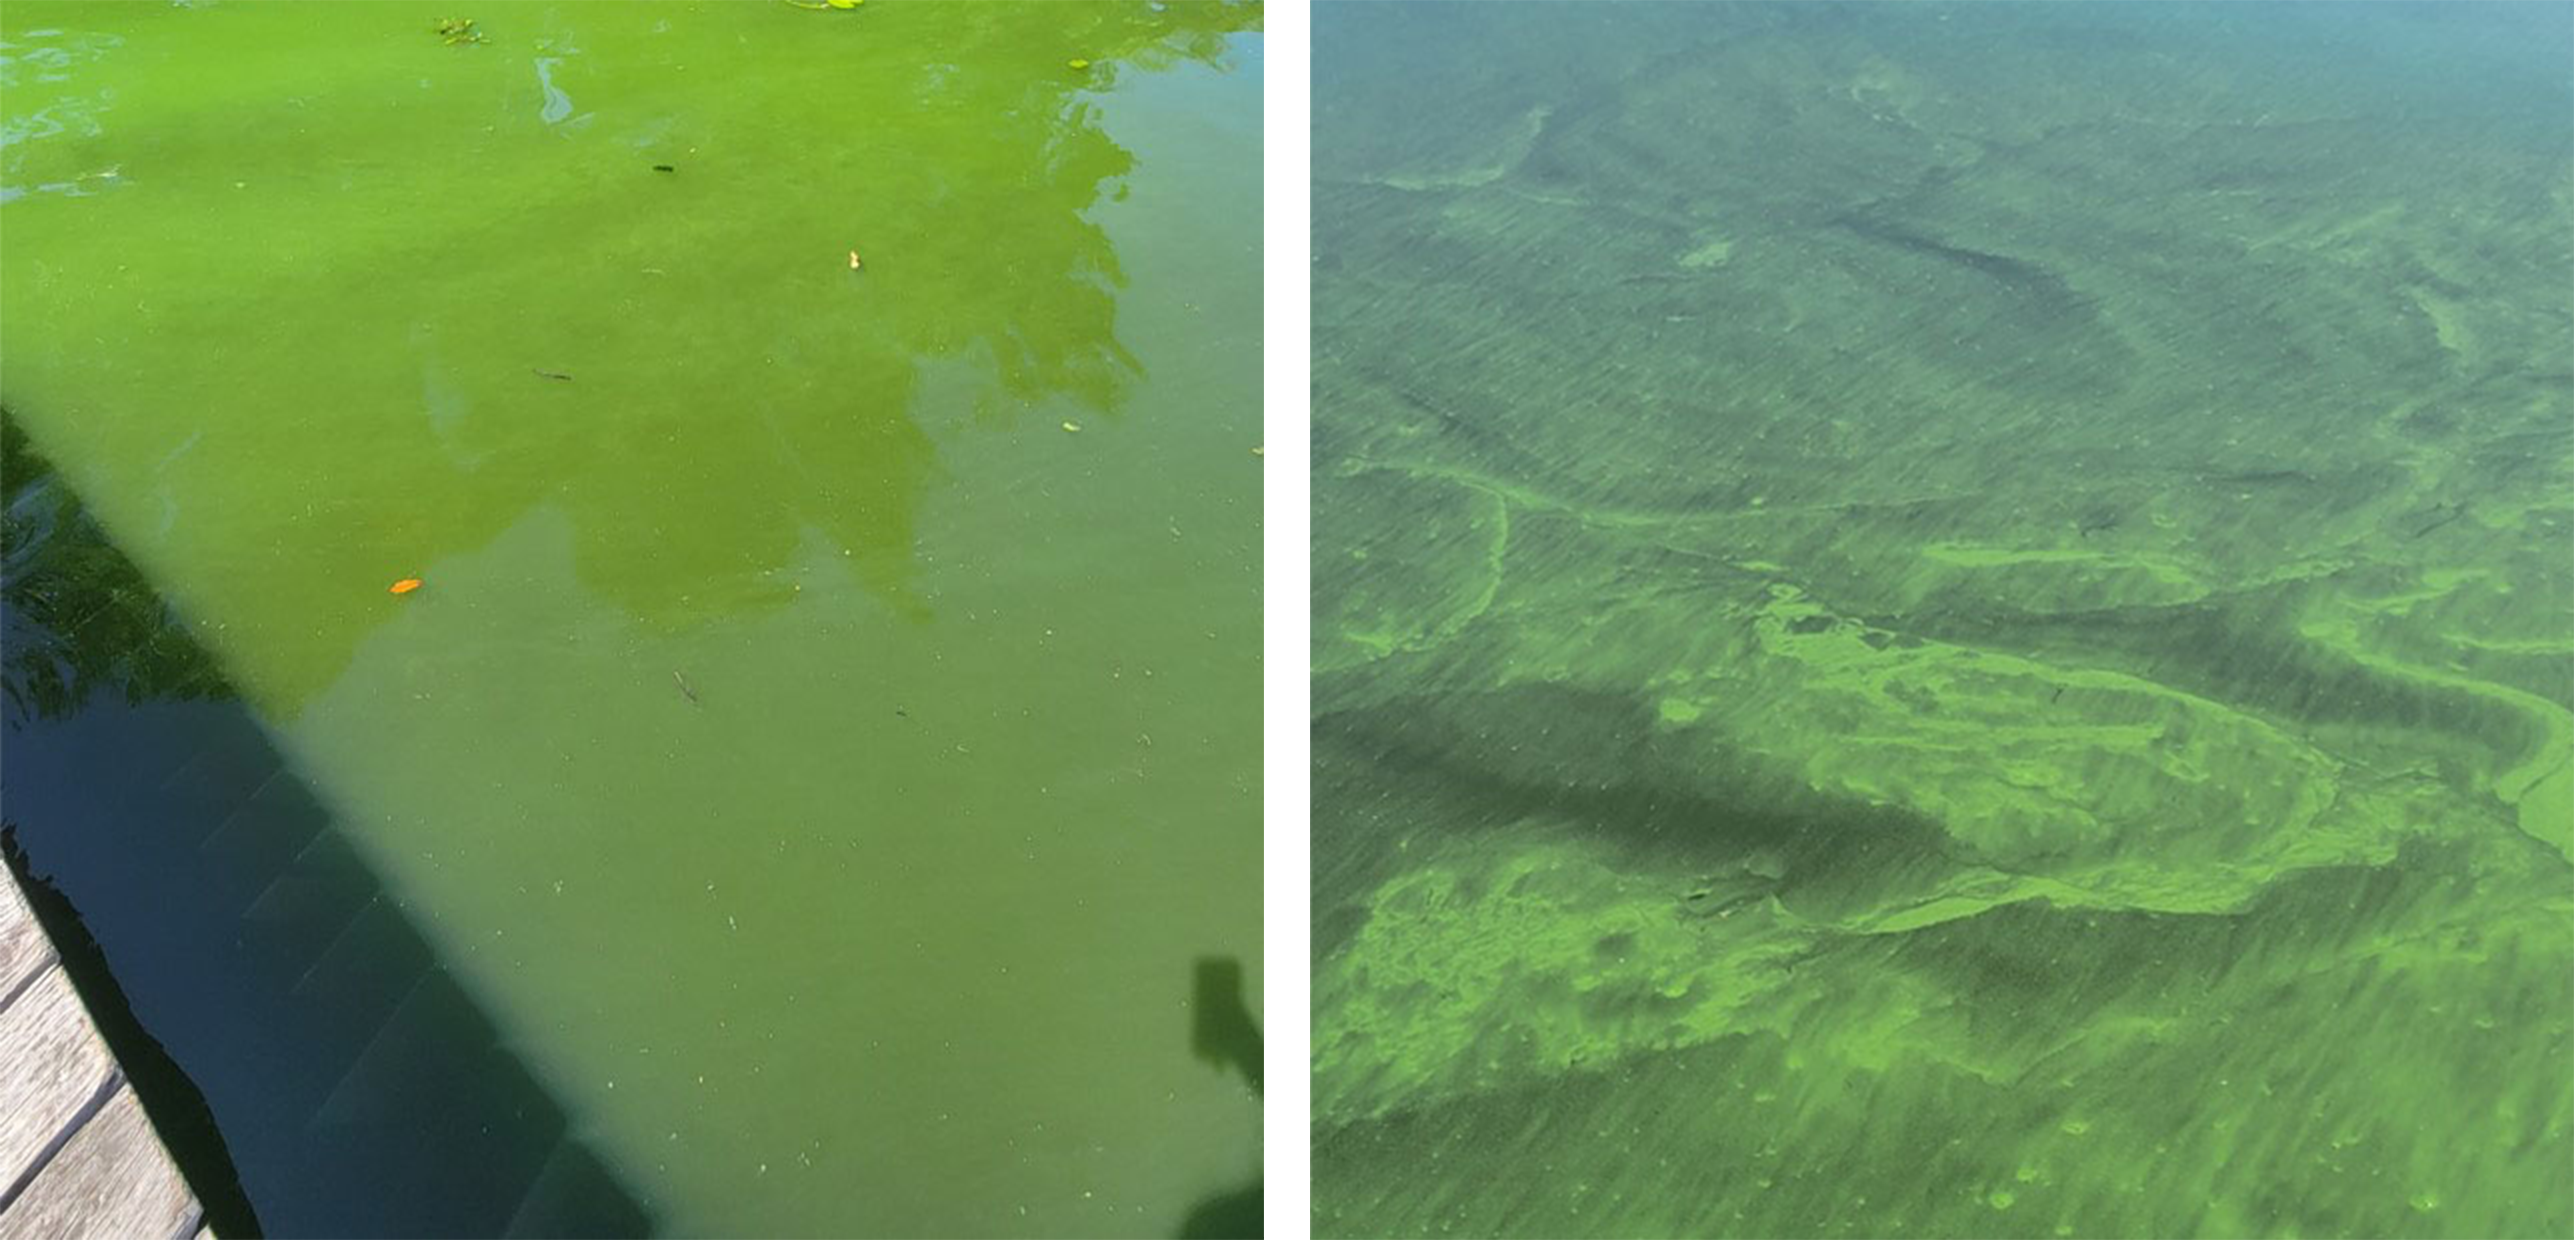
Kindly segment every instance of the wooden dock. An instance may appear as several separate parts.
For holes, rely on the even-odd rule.
[[[203,1214],[75,991],[54,949],[13,880],[0,872],[0,1240],[27,1238],[133,1237],[166,1240],[208,1236]]]

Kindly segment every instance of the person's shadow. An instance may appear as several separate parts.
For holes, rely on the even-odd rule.
[[[1238,958],[1228,957],[1200,957],[1195,963],[1192,1039],[1193,1056],[1214,1066],[1240,1071],[1255,1095],[1262,1090],[1262,1036],[1243,999],[1243,969]]]
[[[1262,1089],[1262,1036],[1243,999],[1243,969],[1235,957],[1201,957],[1195,963],[1191,1048],[1195,1057],[1220,1068],[1240,1072],[1256,1096]],[[1263,1234],[1263,1185],[1256,1174],[1247,1185],[1203,1199],[1188,1212],[1178,1236],[1184,1240],[1255,1240]]]

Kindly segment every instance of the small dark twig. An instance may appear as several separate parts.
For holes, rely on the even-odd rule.
[[[2439,528],[2464,516],[2466,511],[2465,504],[2454,505],[2448,513],[2416,530],[2409,538],[2418,539]]]

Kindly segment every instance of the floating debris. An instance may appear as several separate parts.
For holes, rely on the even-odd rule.
[[[1092,62],[1086,59],[1076,58],[1066,62],[1069,68],[1076,71],[1088,70]]]
[[[532,373],[540,377],[560,381],[571,381],[573,377],[567,373],[538,369],[532,369]]]
[[[393,583],[389,588],[389,593],[396,595],[404,595],[419,589],[425,583],[419,578],[404,578]]]
[[[666,173],[675,173],[676,169],[674,165],[666,164],[655,164],[650,167],[655,171]]]
[[[445,18],[436,22],[432,29],[443,38],[446,45],[453,46],[485,43],[487,38],[476,29],[476,22],[472,19]]]
[[[2446,509],[2444,514],[2417,529],[2409,537],[2413,539],[2418,539],[2466,515],[2466,506],[2462,503],[2444,503],[2431,510],[2436,513]]]
[[[1073,421],[1067,420],[1061,423],[1063,430],[1070,433],[1078,433],[1082,428],[1079,424]]]

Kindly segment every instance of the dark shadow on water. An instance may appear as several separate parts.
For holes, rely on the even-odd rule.
[[[1193,1056],[1220,1069],[1239,1072],[1255,1095],[1263,1089],[1262,1037],[1244,999],[1244,975],[1240,959],[1229,956],[1200,957],[1194,965],[1191,1042]],[[1248,1184],[1201,1200],[1190,1210],[1178,1235],[1185,1240],[1249,1240],[1263,1235],[1263,1184],[1256,1175]]]
[[[1243,968],[1235,957],[1202,957],[1196,962],[1193,1005],[1192,1052],[1201,1061],[1241,1072],[1255,1094],[1262,1089],[1262,1037],[1243,999]]]
[[[529,1072],[431,947],[187,631],[0,414],[7,447],[5,577],[0,577],[9,700],[4,763],[7,855],[81,994],[221,1235],[642,1235],[654,1227],[642,1205],[573,1133],[571,1119]]]
[[[1263,1188],[1256,1184],[1207,1199],[1192,1209],[1179,1234],[1182,1240],[1251,1240],[1263,1235]]]
[[[52,882],[32,872],[12,826],[0,825],[0,855],[55,950],[65,973],[146,1110],[148,1117],[197,1197],[205,1225],[225,1237],[256,1237],[266,1234],[241,1184],[226,1144],[202,1092],[133,1015],[131,1005],[107,968],[106,958],[71,903]]]

